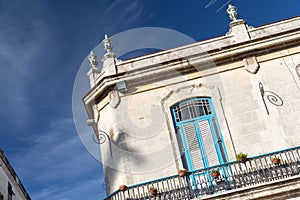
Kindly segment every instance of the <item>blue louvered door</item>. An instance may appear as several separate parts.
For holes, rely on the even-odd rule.
[[[221,164],[227,162],[227,155],[225,147],[221,133],[219,127],[213,106],[210,98],[197,98],[193,99],[190,99],[179,103],[172,107],[172,111],[175,125],[178,143],[181,152],[183,164],[189,171],[193,171],[215,165]]]

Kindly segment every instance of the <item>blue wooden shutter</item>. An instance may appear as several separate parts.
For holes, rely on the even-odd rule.
[[[189,154],[190,152],[190,157],[193,169],[197,169],[204,168],[204,164],[202,158],[201,152],[195,128],[193,123],[189,123],[191,124],[186,124],[183,126],[184,130],[187,139]]]
[[[208,120],[201,120],[203,121],[198,121],[198,125],[200,130],[200,134],[202,139],[202,145],[203,145],[206,158],[205,160],[207,160],[207,166],[211,166],[219,164],[217,153],[215,147],[214,142]]]

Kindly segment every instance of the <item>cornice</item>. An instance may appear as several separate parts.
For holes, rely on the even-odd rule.
[[[176,76],[203,70],[212,67],[218,67],[225,64],[237,62],[252,56],[259,56],[282,50],[283,49],[300,46],[300,27],[291,31],[269,36],[232,45],[225,46],[221,48],[213,49],[207,52],[196,52],[188,57],[177,58],[167,61],[154,64],[150,64],[146,67],[137,68],[129,71],[102,78],[83,98],[85,104],[99,97],[100,94],[108,92],[107,89],[113,89],[116,83],[120,81],[125,81],[132,85],[140,84],[141,85],[150,83],[158,80],[167,79]],[[241,66],[236,66],[236,68],[243,67]],[[202,74],[206,76],[210,74]],[[259,61],[263,63],[263,60]],[[211,63],[215,64],[212,66]]]

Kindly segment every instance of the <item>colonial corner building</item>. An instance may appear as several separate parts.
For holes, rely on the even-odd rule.
[[[291,199],[300,196],[300,46],[300,17],[293,18],[258,27],[251,27],[243,20],[238,18],[236,7],[230,5],[227,10],[231,20],[228,33],[226,35],[122,61],[117,58],[112,49],[112,41],[107,35],[103,41],[104,48],[107,52],[102,59],[103,65],[101,69],[98,68],[97,56],[92,52],[89,56],[91,68],[88,74],[90,80],[91,88],[83,98],[84,104],[89,117],[88,121],[99,138],[107,195],[106,199],[257,199]],[[178,174],[181,168],[184,173]]]

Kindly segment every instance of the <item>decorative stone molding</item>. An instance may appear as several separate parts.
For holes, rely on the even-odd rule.
[[[226,11],[232,21],[236,21],[238,17],[237,9],[238,8],[234,6],[230,4],[229,3],[227,10]]]
[[[230,28],[231,28],[235,26],[242,25],[246,25],[247,27],[245,20],[241,19],[240,19],[230,22],[229,26],[230,24]]]
[[[94,107],[93,108],[94,118],[93,118],[97,124],[99,122],[100,114],[100,112],[98,110],[98,105],[96,104],[92,106]]]
[[[117,59],[115,53],[112,52],[113,47],[112,42],[112,41],[105,33],[105,37],[102,42],[103,46],[106,51],[106,53],[102,59],[101,60],[103,63],[103,67],[101,71],[104,73],[104,76],[108,76],[112,75],[117,74],[117,70],[116,65]]]
[[[211,96],[211,90],[215,89],[215,86],[204,83],[199,83],[201,84],[195,84],[182,87],[179,88],[175,90],[173,90],[161,100],[161,104],[164,105],[167,100],[171,98],[172,95],[183,97],[186,99],[187,98],[195,97],[194,93],[196,92],[196,93],[202,96]],[[173,101],[172,102],[171,104],[178,102],[178,99],[177,99]],[[195,91],[195,89],[201,89],[201,93],[200,91],[198,92]]]
[[[116,109],[120,103],[121,101],[120,97],[119,96],[119,92],[117,91],[111,91],[109,94],[110,103],[109,103],[112,108]]]
[[[170,107],[176,103],[177,103],[183,100],[195,97],[205,96],[208,97],[219,97],[218,90],[216,86],[209,84],[204,83],[200,83],[198,84],[186,85],[175,90],[171,90],[166,96],[161,99],[161,102],[162,110],[166,119],[166,122],[169,133],[169,135],[172,145],[173,154],[175,158],[180,158],[180,152],[178,152],[178,149],[176,135],[170,110]],[[182,165],[181,161],[176,159],[176,166],[180,168]]]
[[[230,39],[230,43],[232,44],[235,44],[241,42],[249,41],[250,40],[250,36],[248,32],[248,27],[245,21],[240,19],[238,20],[232,21],[230,24],[230,28],[229,32],[225,35],[232,36],[234,36]]]
[[[97,56],[93,53],[95,52],[91,51],[88,57],[89,62],[91,67],[97,69],[98,63]]]
[[[98,64],[97,55],[95,55],[93,51],[91,51],[87,59],[88,59],[89,63],[91,67],[92,68],[88,71],[87,75],[89,78],[90,82],[90,86],[93,87],[96,83],[97,78],[101,76],[101,72],[98,67]]]
[[[110,54],[111,53],[113,48],[112,43],[111,37],[110,39],[106,33],[105,36],[103,40],[102,39],[102,44],[104,48],[107,52],[106,54]]]
[[[296,66],[295,69],[299,79],[300,79],[300,64]]]
[[[96,81],[103,73],[104,72],[100,73],[102,72],[97,68],[92,68],[88,71],[87,75],[89,78],[90,82],[90,86],[91,88],[96,85]]]
[[[257,73],[257,70],[258,72],[260,66],[259,65],[255,56],[252,57],[243,59],[244,65],[246,70],[251,73],[253,74]]]
[[[102,75],[107,76],[108,76],[112,75],[117,74],[116,59],[116,55],[113,53],[106,53],[102,59],[101,60],[103,63],[103,68],[101,70],[104,74]]]

